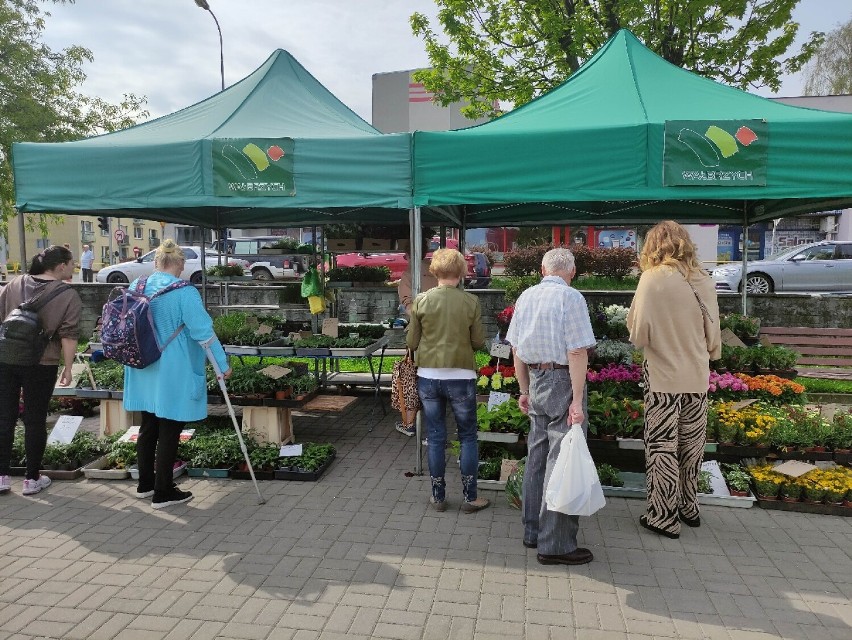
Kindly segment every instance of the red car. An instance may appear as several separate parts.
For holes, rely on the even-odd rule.
[[[408,268],[408,258],[405,253],[395,252],[393,253],[350,253],[337,256],[337,266],[342,267],[367,266],[387,266],[390,270],[390,280],[399,280]],[[486,288],[490,282],[490,268],[486,256],[481,253],[472,253],[464,256],[468,266],[468,272],[465,278],[465,286],[469,288]],[[426,258],[430,259],[433,251],[439,247],[439,238],[433,238],[430,243],[430,252],[426,254]],[[458,242],[453,239],[447,239],[446,244],[448,248],[458,248]]]

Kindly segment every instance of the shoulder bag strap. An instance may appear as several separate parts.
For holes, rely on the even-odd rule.
[[[37,312],[48,302],[65,291],[71,289],[71,287],[65,283],[61,283],[48,292],[42,292],[37,298],[22,302],[20,306],[22,307],[26,306],[27,309]]]
[[[684,276],[687,283],[689,285],[693,292],[698,304],[705,319],[711,323],[713,323],[713,320],[710,316],[709,312],[706,307],[704,303],[701,299],[697,291],[689,280],[686,276]]]
[[[190,283],[184,280],[179,280],[168,285],[162,289],[156,292],[149,297],[149,302],[158,296],[188,286]],[[185,327],[185,324],[182,323],[166,341],[161,348],[161,352],[178,336]]]

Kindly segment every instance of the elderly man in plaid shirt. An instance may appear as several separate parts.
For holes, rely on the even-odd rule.
[[[570,283],[575,274],[574,256],[567,248],[549,250],[543,257],[541,271],[544,276],[541,283],[523,292],[517,301],[506,339],[513,347],[516,376],[521,389],[520,408],[531,417],[531,429],[528,439],[528,453],[523,482],[523,500],[524,546],[538,549],[538,563],[578,565],[592,562],[592,551],[577,547],[578,517],[547,510],[543,494],[558,455],[561,441],[571,424],[582,423],[587,428],[585,413],[585,389],[588,360],[587,349],[596,344],[585,299]]]

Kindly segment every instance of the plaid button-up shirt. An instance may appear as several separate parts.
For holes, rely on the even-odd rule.
[[[543,363],[548,362],[568,364],[568,350],[594,346],[596,342],[592,329],[586,302],[581,293],[569,286],[559,276],[545,276],[539,284],[524,291],[516,302],[513,317],[508,330],[506,339],[516,350],[518,358],[526,363]]]

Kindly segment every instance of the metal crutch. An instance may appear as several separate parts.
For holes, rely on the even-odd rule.
[[[238,438],[240,447],[247,465],[250,475],[258,496],[258,504],[265,504],[265,500],[260,491],[244,441],[241,434],[241,429],[236,419],[235,414],[228,395],[223,374],[219,368],[210,346],[215,337],[199,343],[206,353],[208,359],[212,365],[215,375],[224,398],[235,430]]]

